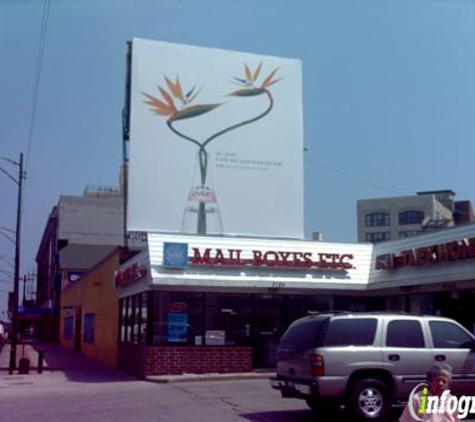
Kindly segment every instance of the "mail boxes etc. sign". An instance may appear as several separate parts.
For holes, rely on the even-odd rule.
[[[201,266],[217,266],[234,267],[238,266],[263,267],[274,267],[286,269],[292,268],[296,269],[301,268],[327,270],[347,270],[355,268],[352,263],[354,256],[350,254],[326,253],[304,252],[295,252],[271,250],[259,250],[245,251],[238,249],[206,248],[202,249],[195,247],[191,247],[191,256],[188,257],[188,244],[176,244],[164,243],[164,251],[163,266],[170,268],[184,268],[188,265]]]
[[[446,243],[420,247],[419,248],[404,250],[397,254],[389,253],[376,256],[375,268],[378,270],[390,270],[403,267],[422,266],[436,264],[446,262],[452,262],[466,259],[475,258],[475,238],[471,238],[451,241]]]

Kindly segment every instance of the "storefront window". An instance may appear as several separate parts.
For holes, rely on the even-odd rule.
[[[332,301],[333,303],[332,296],[319,296],[315,295],[310,297],[306,295],[292,295],[289,299],[289,314],[286,323],[288,325],[295,320],[302,317],[306,316],[311,313],[314,313],[327,311],[333,308]]]
[[[120,320],[119,333],[121,342],[131,342],[136,344],[140,343],[143,344],[146,342],[147,334],[148,312],[147,293],[143,293],[125,298],[120,300]]]
[[[146,343],[147,335],[147,327],[148,317],[147,319],[148,311],[148,306],[147,299],[148,297],[146,292],[145,292],[141,294],[141,301],[140,322],[140,327],[139,340],[142,344]]]
[[[154,309],[153,332],[153,344],[198,345],[203,345],[204,294],[203,293],[185,292],[153,292],[153,305]]]
[[[228,294],[207,294],[207,310],[205,340],[205,344],[210,345],[225,345],[229,346],[249,344],[251,340],[252,304],[252,295]]]

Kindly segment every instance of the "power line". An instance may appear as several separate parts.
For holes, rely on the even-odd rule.
[[[13,234],[15,234],[15,230],[8,228],[9,227],[0,226],[0,230],[4,230],[9,232]],[[16,184],[16,179],[14,180],[15,182]]]
[[[14,273],[13,272],[1,269],[0,268],[0,273],[3,273],[4,275],[11,276],[12,278],[14,277]]]
[[[39,42],[39,47],[36,67],[36,71],[32,104],[32,109],[30,118],[28,138],[25,161],[25,171],[28,166],[29,157],[33,136],[39,93],[39,89],[41,77],[43,60],[47,30],[47,27],[49,18],[50,0],[44,0],[43,8],[43,12]]]
[[[14,266],[11,259],[8,258],[2,255],[0,255],[0,261],[2,261],[2,262],[7,264],[12,268],[14,268]]]
[[[10,236],[6,234],[1,231],[0,230],[0,235],[1,235],[10,241],[10,242],[15,243],[15,240]]]
[[[311,164],[312,164],[325,169],[333,172],[345,177],[364,184],[374,187],[378,189],[390,192],[398,195],[399,196],[404,196],[405,194],[401,192],[395,190],[364,179],[350,174],[316,161],[309,158],[304,159]]]

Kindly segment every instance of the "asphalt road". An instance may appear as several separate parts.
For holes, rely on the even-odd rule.
[[[260,422],[315,422],[352,421],[355,419],[343,411],[325,418],[315,416],[307,407],[303,401],[292,399],[282,399],[277,391],[271,389],[267,380],[202,381],[158,384],[137,380],[119,372],[105,372],[94,376],[76,372],[64,373],[59,371],[41,374],[17,375],[9,376],[4,373],[0,373],[0,422],[139,422],[143,421],[178,422],[243,422],[247,421]]]
[[[99,422],[146,421],[195,422],[199,421],[214,422],[252,421],[261,422],[330,422],[321,418],[315,417],[303,401],[291,399],[282,399],[276,391],[272,390],[266,380],[214,381],[207,381],[159,384],[136,380],[126,376],[92,380],[86,377],[66,378],[63,373],[41,375],[37,374],[8,376],[4,375],[0,376],[0,421],[23,422],[27,421],[42,422]],[[333,421],[353,420],[343,413],[330,418]]]

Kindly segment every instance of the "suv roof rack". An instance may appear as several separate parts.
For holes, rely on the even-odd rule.
[[[352,312],[344,310],[329,310],[325,311],[307,311],[307,315],[319,315],[338,314],[351,314]]]

